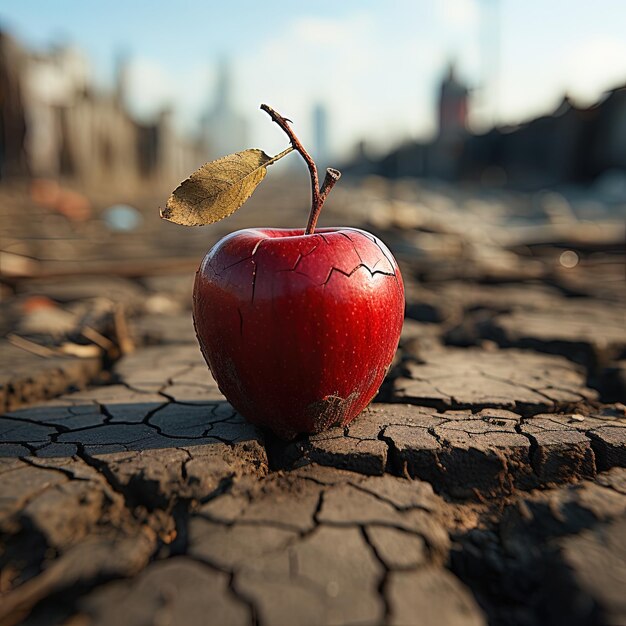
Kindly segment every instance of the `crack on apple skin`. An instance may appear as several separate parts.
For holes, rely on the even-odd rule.
[[[302,259],[308,256],[314,252],[320,245],[318,240],[315,246],[308,251],[309,252],[303,253],[299,252],[296,261],[292,267],[284,270],[278,270],[277,273],[280,272],[295,271]]]
[[[332,277],[333,273],[337,272],[347,277],[351,276],[361,268],[365,269],[369,272],[372,277],[377,274],[382,275],[393,277],[397,280],[396,273],[387,272],[380,270],[373,270],[363,263],[360,263],[354,268],[350,272],[346,272],[341,269],[334,266],[331,269],[328,276],[324,282],[319,284],[322,286],[326,286]]]
[[[250,255],[224,267],[218,272],[215,274],[219,275],[229,269],[247,261],[251,260],[254,256]]]
[[[314,246],[307,252],[302,254],[302,258],[303,257],[309,256],[312,253],[317,249],[319,248],[320,244],[319,239]]]
[[[374,268],[371,268],[363,262],[360,263],[351,270],[347,272],[340,268],[333,266],[330,268],[329,273],[325,280],[320,283],[313,283],[314,285],[324,287],[326,286],[332,277],[333,273],[337,272],[347,277],[351,276],[361,268],[366,269],[373,278],[376,275],[382,275],[392,277],[397,281],[397,275],[394,273],[381,270],[374,270],[375,267],[380,260],[374,265]],[[289,272],[292,272],[302,276],[312,281],[314,280],[307,274],[301,271],[298,271],[297,267],[301,260],[310,253],[306,255],[300,255],[292,268],[277,270],[273,273],[278,274]],[[254,300],[254,292],[256,277],[256,263],[253,273],[253,290],[252,303]]]
[[[350,277],[361,268],[366,269],[373,278],[376,275],[381,275],[393,277],[397,280],[397,277],[395,273],[388,272],[381,270],[376,270],[369,268],[365,263],[359,263],[358,265],[348,272],[334,266],[332,266],[326,279],[320,283],[315,283],[309,275],[294,268],[275,271],[276,274],[288,272],[293,272],[310,280],[316,286],[325,287],[328,283],[335,272],[342,274],[343,276]]]
[[[293,270],[294,269],[287,269],[285,270],[279,270],[274,273],[278,274],[288,272],[292,272],[309,280],[313,286],[320,286],[320,284],[319,283],[315,283],[313,279],[307,274],[297,269]]]
[[[285,270],[279,270],[279,272],[282,271],[295,271],[298,265],[304,257],[305,256],[300,253],[299,253],[295,263],[293,267]]]
[[[251,257],[255,257],[254,256],[263,242],[267,240],[264,239],[259,239],[259,240],[255,245],[252,251],[251,256]]]
[[[388,255],[380,244],[377,238],[373,235],[364,231],[358,231],[358,233],[364,236],[378,247],[384,258],[390,265],[391,269],[396,267],[396,263],[391,253]],[[352,242],[355,251],[358,257],[362,260],[361,256],[356,247],[354,240],[346,233],[342,232],[341,234]],[[373,273],[375,267],[379,264],[382,259],[379,259],[374,265],[371,269]],[[398,278],[394,271],[395,280],[399,285]]]
[[[252,262],[253,266],[252,279],[252,287],[251,304],[255,303],[254,302],[255,292],[256,287],[257,269],[258,269],[257,264],[253,259]]]
[[[396,263],[391,253],[387,254],[385,250],[380,244],[377,238],[373,235],[364,231],[357,231],[361,234],[374,243],[379,249],[392,268],[396,267]],[[397,283],[399,282],[396,274],[394,273],[395,278]]]
[[[224,267],[218,272],[215,274],[219,275],[223,272],[244,262],[249,260],[253,260],[261,244],[264,243],[265,239],[260,239],[255,245],[250,255],[247,256]]]
[[[359,259],[360,260],[361,264],[365,264],[359,252],[353,239],[346,233],[340,230],[339,234],[346,238],[351,243],[355,253]]]

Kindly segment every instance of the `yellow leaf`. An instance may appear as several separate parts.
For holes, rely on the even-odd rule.
[[[271,158],[260,149],[251,149],[235,153],[205,164],[179,185],[168,199],[165,209],[161,210],[161,217],[178,224],[190,226],[200,226],[216,222],[227,217],[243,205],[263,179],[267,172],[266,167],[276,161],[277,157]]]

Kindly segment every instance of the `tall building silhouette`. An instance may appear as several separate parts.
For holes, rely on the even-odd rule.
[[[223,58],[219,63],[215,93],[212,106],[202,120],[203,137],[207,150],[207,158],[214,159],[247,148],[247,126],[245,118],[237,113],[234,107],[233,98],[233,80],[231,66],[227,59]]]
[[[451,139],[464,135],[467,129],[468,99],[469,91],[467,87],[457,78],[455,62],[450,62],[448,66],[447,71],[440,85],[438,109],[439,135],[442,139]]]
[[[128,98],[130,78],[130,57],[126,50],[120,50],[116,53],[115,60],[114,93],[116,101],[122,108],[126,108],[128,104]]]
[[[314,105],[312,118],[313,132],[314,157],[321,172],[329,165],[328,134],[328,112],[326,107],[321,102]]]

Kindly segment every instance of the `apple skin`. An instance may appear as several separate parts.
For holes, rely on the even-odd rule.
[[[372,401],[384,378],[397,348],[404,318],[404,288],[399,268],[390,251],[372,234],[353,228],[322,228],[307,236],[301,229],[263,229],[240,230],[224,237],[207,253],[196,274],[193,299],[194,324],[201,350],[221,391],[232,405],[251,423],[268,428],[287,440],[300,433],[315,433],[335,425],[346,426]]]

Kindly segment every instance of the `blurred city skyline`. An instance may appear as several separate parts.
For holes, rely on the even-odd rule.
[[[234,109],[248,122],[248,143],[271,152],[284,146],[284,137],[257,109],[264,100],[294,120],[304,141],[314,142],[313,108],[322,105],[328,112],[329,153],[340,157],[350,154],[356,143],[365,138],[369,145],[383,151],[408,138],[426,138],[436,130],[436,90],[449,59],[457,60],[459,76],[471,87],[469,122],[473,130],[483,130],[494,124],[517,123],[557,108],[565,92],[582,104],[591,104],[606,90],[626,83],[626,4],[609,0],[601,0],[592,6],[582,2],[525,3],[489,0],[449,0],[441,3],[400,1],[387,3],[346,1],[341,3],[319,2],[315,6],[273,1],[214,4],[146,2],[89,5],[63,0],[53,3],[34,1],[0,9],[0,26],[30,47],[44,51],[56,43],[71,44],[84,54],[97,84],[108,90],[113,85],[115,62],[123,54],[128,60],[128,102],[132,112],[148,120],[167,104],[174,108],[176,125],[187,132],[197,132],[210,107],[215,103],[220,63],[227,59],[230,66]]]

